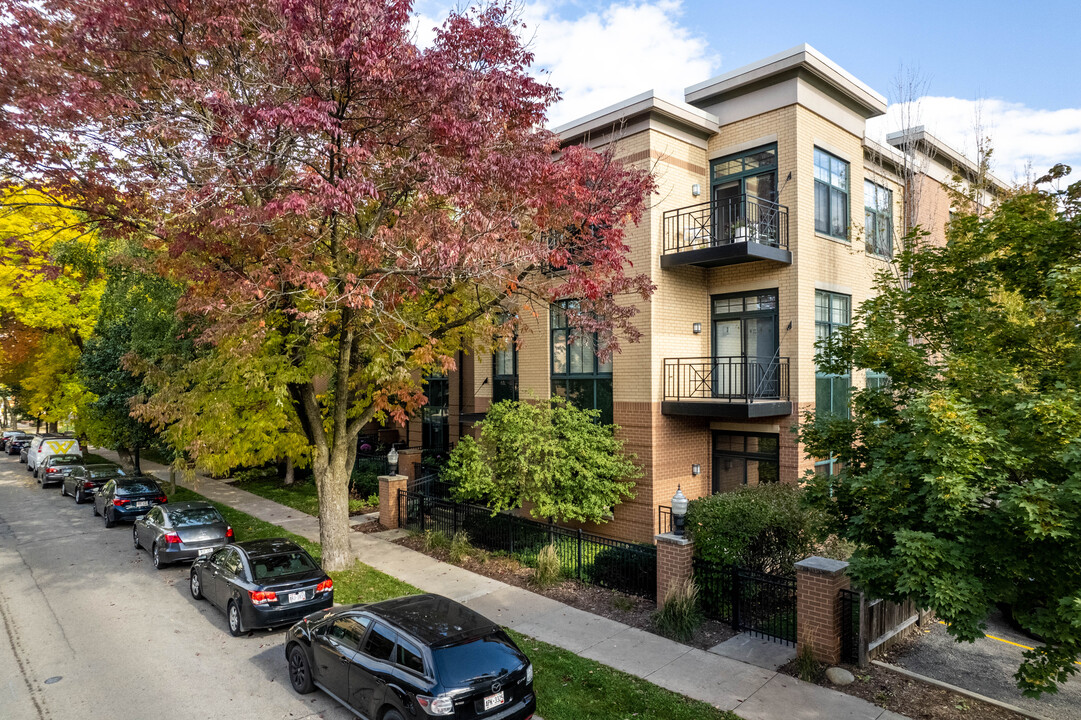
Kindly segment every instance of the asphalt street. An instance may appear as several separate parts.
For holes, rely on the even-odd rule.
[[[288,684],[281,631],[256,631],[238,639],[230,636],[222,613],[203,601],[196,601],[189,595],[187,564],[155,571],[146,552],[133,549],[130,523],[106,530],[101,518],[93,515],[91,504],[77,505],[54,488],[43,490],[16,458],[0,454],[0,720],[128,720],[230,718],[343,720],[353,716],[321,692],[299,697]]]

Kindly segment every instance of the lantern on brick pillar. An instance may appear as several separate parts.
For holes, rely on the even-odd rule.
[[[671,508],[674,534],[678,536],[684,535],[684,528],[686,515],[688,507],[688,500],[681,490],[681,486],[677,486],[677,492],[673,497],[671,501]]]
[[[389,475],[398,475],[398,469],[399,455],[392,444],[390,451],[388,452],[387,459],[388,470],[387,471]]]

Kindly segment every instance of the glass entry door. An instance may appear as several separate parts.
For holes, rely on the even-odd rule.
[[[747,294],[717,296],[713,298],[712,350],[713,358],[713,394],[717,397],[749,398],[760,397],[776,397],[779,389],[777,356],[779,347],[776,291],[759,291]]]

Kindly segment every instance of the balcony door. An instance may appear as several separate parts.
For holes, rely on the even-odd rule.
[[[777,397],[779,392],[778,356],[779,352],[777,294],[775,290],[714,296],[712,302],[713,396],[737,398]]]
[[[777,237],[778,212],[777,207],[777,154],[775,144],[718,159],[712,163],[712,195],[714,222],[713,236],[717,244],[752,241],[775,244]]]

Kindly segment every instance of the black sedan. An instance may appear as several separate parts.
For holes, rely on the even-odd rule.
[[[101,463],[100,464],[76,465],[69,474],[65,475],[61,483],[61,495],[73,495],[76,503],[81,504],[94,495],[108,480],[127,475],[119,465]]]
[[[118,521],[133,520],[146,514],[154,506],[166,503],[167,497],[156,481],[150,477],[133,476],[111,479],[94,495],[94,514],[103,516],[107,528],[114,527]]]
[[[20,431],[16,430],[5,430],[0,436],[0,450],[6,450],[7,442],[13,437],[24,434]]]
[[[433,715],[459,719],[483,717],[487,720],[529,720],[536,710],[532,664],[500,626],[453,600],[435,595],[418,595],[367,605],[344,606],[306,617],[288,631],[285,649],[291,685],[299,693],[309,693],[317,686],[362,717],[395,720]]]
[[[11,438],[8,442],[6,449],[7,455],[19,455],[20,462],[26,462],[29,446],[33,441],[34,437],[31,435],[22,435]]]
[[[51,484],[59,483],[77,467],[81,467],[84,461],[81,455],[69,454],[58,454],[48,456],[44,461],[39,471],[34,473],[43,488]]]
[[[143,517],[136,520],[133,525],[133,542],[136,549],[147,548],[151,555],[154,567],[160,569],[170,563],[186,560],[193,560],[210,554],[233,540],[234,532],[214,506],[206,502],[194,501],[161,505],[152,509]]]
[[[283,539],[263,539],[243,542],[227,546],[209,556],[195,560],[190,575],[190,592],[195,599],[206,599],[226,613],[230,633],[235,636],[256,628],[267,628],[293,623],[312,612],[330,608],[333,603],[333,582],[305,550],[291,541]]]

